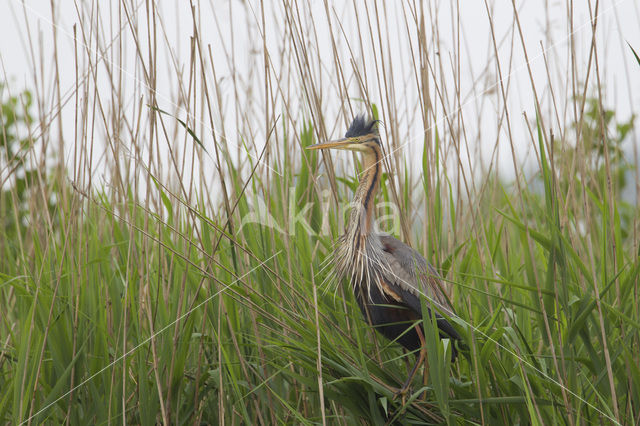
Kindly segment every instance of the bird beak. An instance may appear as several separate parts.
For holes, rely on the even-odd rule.
[[[312,145],[306,147],[306,149],[310,150],[325,149],[329,149],[333,148],[334,149],[353,150],[358,145],[354,138],[345,138],[341,139]]]

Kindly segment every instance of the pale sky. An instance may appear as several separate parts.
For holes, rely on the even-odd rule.
[[[227,109],[214,118],[233,128],[239,111],[249,110],[259,117],[265,94],[260,90],[264,79],[261,28],[261,4],[257,1],[195,2],[200,8],[199,30],[203,43],[211,45],[220,89],[228,91],[221,94]],[[500,150],[510,148],[505,127],[496,135],[499,106],[488,16],[483,0],[460,1],[462,115],[470,118],[466,125],[468,150],[487,161],[498,137]],[[50,76],[38,90],[48,106],[53,103],[52,16],[49,1],[0,0],[0,62],[3,74],[12,82],[11,88],[34,88],[34,73]],[[610,0],[599,2],[597,41],[600,73],[605,91],[605,106],[615,109],[620,119],[626,119],[640,108],[640,68],[631,55],[627,42],[640,51],[640,12],[637,0]],[[531,68],[544,111],[550,111],[546,56],[558,100],[563,98],[568,70],[567,1],[520,0],[516,2]],[[527,167],[535,166],[523,113],[532,119],[535,115],[528,70],[514,23],[511,0],[489,0],[503,71],[510,80],[509,107],[513,122],[512,133],[519,161]],[[174,112],[177,102],[177,80],[171,54],[180,69],[188,70],[192,21],[188,2],[158,1],[158,13],[167,38],[158,44],[159,68],[157,98],[161,108]],[[332,83],[333,55],[324,1],[299,2],[307,27],[302,29],[319,60],[316,68],[326,94],[323,116],[333,137],[344,133],[344,124],[339,117],[341,102]],[[389,48],[387,60],[394,63],[393,87],[400,92],[413,77],[413,66],[402,16],[411,12],[406,2],[377,2],[387,20],[375,33]],[[125,80],[125,101],[133,106],[144,90],[144,80],[134,60],[134,42],[126,22],[119,30],[116,2],[100,2],[100,25],[104,26],[102,46],[120,42],[124,46],[125,58],[120,62]],[[77,7],[89,15],[93,2],[56,1],[56,25],[59,55],[65,60],[59,62],[63,97],[73,95],[76,69],[73,54],[73,26],[81,30]],[[334,38],[338,38],[340,54],[348,58],[349,46],[358,42],[358,21],[361,35],[366,8],[364,1],[346,2],[330,2]],[[447,65],[455,52],[455,15],[451,10],[452,1],[425,1],[427,24],[438,20],[440,39],[436,47]],[[421,128],[414,126],[418,98],[410,92],[395,94],[400,101],[396,117],[406,130],[404,151],[407,157],[422,150]],[[574,1],[574,28],[577,68],[585,73],[591,35],[588,1]],[[282,6],[279,2],[265,2],[266,46],[275,64],[279,64],[284,32]],[[69,156],[74,133],[74,104],[71,100],[62,108],[63,130]],[[240,105],[235,105],[232,78],[238,79],[255,94]],[[142,34],[146,34],[145,1],[134,1],[129,11],[137,18]],[[381,106],[383,91],[371,71],[367,76],[373,101]],[[373,48],[370,55],[353,54],[357,63],[364,68],[375,68],[376,54]],[[302,93],[292,99],[294,110],[309,119],[308,107]],[[513,168],[510,156],[501,153],[498,166],[501,173],[509,176]],[[447,87],[453,87],[454,78],[445,70],[439,77]],[[108,84],[97,84],[104,98],[112,90]],[[229,144],[241,144],[241,135],[228,135]],[[235,51],[235,73],[225,55]],[[105,61],[116,63],[113,52],[106,48]],[[264,137],[264,130],[257,126],[254,138]]]

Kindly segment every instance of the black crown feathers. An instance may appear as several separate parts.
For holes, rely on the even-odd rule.
[[[373,133],[377,135],[378,133],[377,124],[379,120],[367,119],[363,114],[355,117],[345,135],[346,138],[353,137],[361,136]]]

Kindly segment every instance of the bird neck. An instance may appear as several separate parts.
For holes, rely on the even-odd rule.
[[[380,149],[376,146],[365,153],[364,160],[364,169],[360,176],[360,182],[355,194],[352,204],[351,216],[347,228],[346,234],[355,237],[368,235],[372,232],[373,222],[373,207],[376,194],[378,190],[381,173],[381,161],[382,157]]]
[[[371,284],[379,286],[381,280],[377,279],[382,261],[382,251],[378,238],[371,238],[376,235],[373,226],[373,207],[380,180],[382,155],[379,146],[370,146],[370,149],[365,152],[363,165],[364,169],[360,176],[360,182],[351,205],[350,217],[346,227],[345,234],[341,237],[339,246],[336,254],[337,271],[339,276],[349,278],[355,289],[364,285],[365,293],[371,296]]]

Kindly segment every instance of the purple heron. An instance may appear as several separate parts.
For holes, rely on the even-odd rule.
[[[357,303],[366,321],[388,339],[396,341],[410,351],[420,351],[416,363],[399,393],[405,394],[419,365],[424,361],[427,369],[421,297],[426,297],[428,310],[426,318],[435,318],[440,338],[448,338],[454,343],[462,338],[445,317],[455,317],[454,311],[447,298],[445,285],[437,272],[420,253],[393,237],[377,232],[374,225],[374,198],[379,188],[383,158],[377,121],[357,116],[342,139],[311,145],[306,149],[335,149],[357,151],[363,154],[364,162],[359,184],[355,194],[345,232],[340,239],[333,261],[338,277],[350,279]],[[452,344],[452,362],[457,357],[457,349]]]

